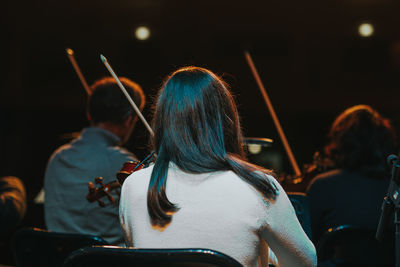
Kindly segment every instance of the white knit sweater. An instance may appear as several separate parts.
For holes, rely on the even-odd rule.
[[[279,194],[275,201],[265,200],[259,192],[231,171],[225,171],[201,174],[192,174],[186,173],[177,168],[175,164],[170,164],[166,188],[166,193],[169,200],[180,208],[173,216],[171,223],[162,229],[151,225],[147,209],[147,192],[150,178],[153,168],[152,166],[134,173],[125,180],[122,188],[120,204],[120,219],[127,245],[139,248],[204,248],[216,250],[231,256],[245,266],[266,266],[268,261],[268,249],[271,248],[278,260],[279,266],[316,266],[315,248],[304,232],[296,217],[294,210],[285,192],[272,176],[266,177],[279,188]]]

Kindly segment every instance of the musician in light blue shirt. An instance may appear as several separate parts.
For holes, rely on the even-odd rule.
[[[97,177],[103,177],[104,184],[116,180],[116,174],[126,161],[136,160],[135,156],[120,145],[127,141],[137,120],[136,114],[114,80],[108,77],[95,82],[91,87],[91,92],[87,105],[87,116],[91,126],[83,129],[79,137],[57,149],[50,158],[46,169],[44,185],[45,193],[45,222],[48,230],[59,232],[96,235],[102,237],[111,244],[123,244],[123,237],[118,218],[119,192],[113,191],[115,202],[104,207],[100,207],[97,203],[90,203],[85,199],[88,192],[88,182],[92,181]],[[141,86],[125,78],[120,79],[137,105],[142,110],[145,104],[145,99]]]

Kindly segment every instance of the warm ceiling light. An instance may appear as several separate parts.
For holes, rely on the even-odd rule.
[[[137,27],[135,31],[135,35],[138,40],[145,40],[149,38],[150,36],[150,29],[148,27],[144,26],[139,26],[141,27]]]
[[[250,144],[246,145],[248,146],[248,151],[252,154],[257,154],[261,152],[262,146],[258,144]]]
[[[358,30],[359,33],[361,37],[368,37],[372,36],[374,32],[374,28],[372,24],[368,23],[363,23],[359,25]]]

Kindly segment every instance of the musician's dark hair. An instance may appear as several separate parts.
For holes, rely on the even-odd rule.
[[[393,127],[389,119],[383,117],[378,112],[368,105],[357,105],[347,109],[336,118],[328,135],[329,141],[325,147],[325,153],[333,162],[335,167],[342,168],[360,173],[370,177],[384,178],[387,169],[386,158],[389,154],[395,152],[394,149],[396,141],[396,135]]]
[[[89,96],[87,106],[87,110],[91,117],[92,123],[109,122],[116,124],[121,124],[130,114],[135,118],[136,114],[116,82],[113,77],[104,77],[94,82],[94,83],[91,87],[91,93]],[[142,110],[145,104],[145,96],[141,87],[136,83],[127,78],[120,77],[120,80],[133,100],[140,110]]]
[[[242,142],[242,136],[237,109],[233,97],[224,81],[212,72],[204,68],[189,66],[177,70],[168,77],[161,88],[154,106],[153,129],[155,134],[152,140],[153,148],[158,155],[152,172],[148,190],[147,201],[148,210],[152,225],[159,226],[166,226],[172,219],[172,213],[179,209],[177,205],[169,201],[166,194],[167,173],[170,162],[174,163],[181,170],[188,173],[206,173],[227,170],[231,170],[248,183],[253,186],[265,197],[269,199],[274,199],[278,193],[276,186],[267,179],[263,173],[274,175],[271,171],[246,162]]]

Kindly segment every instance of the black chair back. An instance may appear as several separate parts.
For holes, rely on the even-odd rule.
[[[26,228],[18,231],[13,238],[13,251],[15,262],[17,267],[55,267],[62,266],[65,259],[74,251],[83,247],[95,245],[106,245],[108,243],[100,237],[88,235],[59,233],[36,228]]]
[[[375,238],[376,229],[366,229],[349,225],[341,226],[329,229],[318,241],[317,248],[318,259],[321,267],[324,266],[394,266],[395,262],[395,253],[394,238],[390,238],[382,243],[378,242]]]
[[[80,249],[72,253],[65,261],[64,267],[87,267],[91,266],[102,267],[116,266],[121,267],[143,267],[148,266],[171,267],[242,267],[242,265],[232,258],[222,253],[207,249],[144,249],[126,248],[111,246],[94,246]]]
[[[297,217],[305,232],[310,239],[312,238],[311,224],[310,215],[309,204],[307,195],[305,193],[295,192],[288,192],[287,194],[295,210]]]

